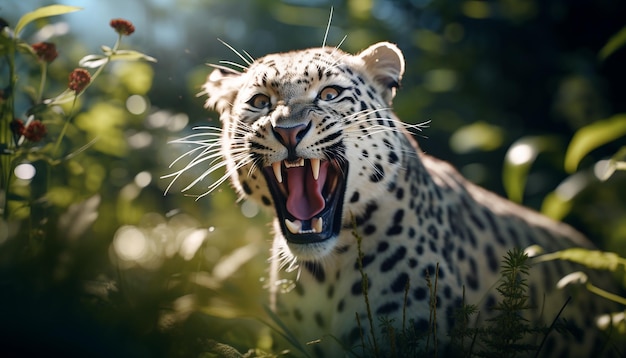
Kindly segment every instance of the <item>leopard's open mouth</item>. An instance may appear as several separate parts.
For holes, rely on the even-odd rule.
[[[329,239],[339,234],[342,222],[342,209],[348,165],[341,165],[335,160],[306,159],[300,158],[294,161],[279,161],[262,169],[271,192],[283,235],[288,242],[298,244],[307,244],[319,242]]]

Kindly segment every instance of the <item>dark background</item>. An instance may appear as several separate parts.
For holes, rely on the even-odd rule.
[[[522,200],[525,205],[551,213],[545,199],[557,195],[558,216],[583,231],[601,247],[624,254],[626,189],[620,172],[604,183],[593,174],[596,162],[612,157],[625,143],[624,137],[601,146],[583,159],[576,174],[564,171],[563,158],[573,135],[582,127],[626,111],[626,48],[619,48],[603,59],[599,51],[625,26],[625,1],[559,0],[444,1],[440,0],[256,1],[63,1],[85,8],[81,11],[29,25],[22,38],[28,42],[55,41],[61,56],[50,66],[49,98],[64,88],[68,74],[82,56],[116,41],[108,20],[120,17],[132,21],[137,31],[123,41],[125,46],[148,54],[158,59],[158,63],[113,64],[83,97],[80,110],[64,143],[68,152],[98,135],[99,143],[76,158],[51,168],[29,157],[39,174],[19,189],[45,198],[0,224],[0,351],[15,348],[18,352],[100,356],[186,356],[209,350],[211,339],[233,345],[242,351],[256,347],[271,351],[270,330],[260,320],[268,320],[261,306],[265,303],[264,279],[269,236],[269,217],[249,202],[238,203],[228,185],[197,201],[179,191],[202,171],[190,171],[164,196],[169,180],[159,178],[175,170],[167,168],[174,158],[193,147],[166,143],[190,133],[196,125],[219,125],[216,114],[206,112],[196,94],[210,70],[205,64],[240,59],[217,39],[255,56],[321,45],[331,7],[333,16],[327,44],[335,46],[346,36],[340,48],[354,53],[378,41],[396,42],[404,53],[408,67],[394,106],[400,118],[409,123],[431,122],[418,138],[423,151],[451,162],[470,179],[505,196],[503,177],[507,152],[518,140],[543,137],[544,143],[527,177]],[[0,16],[13,27],[21,15],[51,1],[13,1],[0,4]],[[23,88],[35,83],[39,72],[33,61],[23,60],[18,67]],[[139,113],[130,113],[125,101],[135,94],[150,106]],[[201,195],[220,172],[195,185],[188,193]],[[31,104],[22,99],[14,115],[22,117]],[[6,63],[1,64],[2,86],[6,86]],[[59,131],[50,124],[50,143]]]

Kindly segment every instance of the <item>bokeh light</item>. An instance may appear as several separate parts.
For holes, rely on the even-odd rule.
[[[28,163],[24,163],[17,165],[14,170],[14,173],[17,178],[24,180],[30,180],[34,177],[36,173],[36,169],[35,168],[32,164]]]

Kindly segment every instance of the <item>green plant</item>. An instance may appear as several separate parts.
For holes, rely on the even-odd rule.
[[[369,280],[363,269],[363,258],[364,254],[361,248],[362,238],[357,229],[356,228],[356,222],[354,218],[352,218],[353,227],[352,234],[355,238],[357,242],[357,249],[358,253],[357,262],[358,268],[361,275],[362,289],[364,299],[367,311],[367,316],[369,325],[370,337],[371,341],[370,343],[373,350],[373,355],[378,357],[379,353],[378,345],[374,331],[374,325],[375,325],[369,302],[368,291]],[[362,336],[363,349],[369,346]],[[358,314],[356,316],[359,328],[362,332],[360,321]]]
[[[83,143],[76,148],[75,144],[66,147],[62,145],[72,121],[80,110],[79,99],[100,75],[110,62],[124,60],[141,60],[154,62],[155,59],[137,51],[120,49],[123,37],[131,35],[134,31],[134,26],[129,21],[121,19],[113,19],[110,24],[118,35],[114,47],[102,46],[103,55],[94,54],[83,57],[79,62],[79,66],[70,73],[66,89],[57,95],[44,100],[49,74],[48,65],[58,57],[56,45],[48,42],[30,44],[21,38],[23,31],[30,23],[53,16],[67,14],[81,9],[77,7],[61,5],[50,5],[26,14],[18,21],[14,29],[5,24],[0,35],[0,53],[6,62],[8,70],[7,81],[2,91],[0,129],[0,211],[5,224],[8,220],[31,217],[31,223],[36,226],[29,231],[35,233],[38,222],[45,221],[45,217],[34,217],[30,214],[42,214],[33,206],[41,205],[43,197],[49,196],[47,174],[53,168],[67,162],[94,144],[94,141]],[[39,66],[39,85],[34,89],[25,80],[28,73],[16,70],[26,64],[31,64],[33,59]],[[22,170],[28,170],[29,166],[35,169],[32,176],[24,175],[16,179],[14,175],[19,164],[27,165]],[[21,179],[35,180],[31,188],[15,181]],[[23,108],[23,97],[26,97],[29,107]],[[57,138],[45,139],[51,134]],[[90,73],[86,68],[95,70]]]
[[[428,287],[430,296],[429,303],[429,313],[428,330],[424,331],[418,331],[413,319],[407,320],[407,302],[410,289],[410,281],[406,281],[404,292],[404,301],[400,331],[395,328],[395,320],[384,316],[376,317],[377,323],[374,319],[368,296],[368,275],[363,269],[363,258],[364,254],[361,249],[362,237],[356,228],[356,223],[353,218],[353,226],[352,235],[356,239],[358,256],[357,263],[361,277],[363,296],[367,314],[367,322],[369,330],[369,335],[363,335],[364,331],[360,317],[356,313],[356,321],[360,332],[362,355],[352,353],[358,356],[368,356],[379,357],[383,356],[396,357],[414,356],[428,354],[437,356],[439,341],[436,328],[437,324],[437,289],[439,266],[438,262],[434,273],[425,272],[425,283]],[[377,326],[381,334],[382,342],[378,341],[375,332]],[[435,274],[434,283],[431,279],[431,274]]]
[[[549,334],[566,334],[559,332],[560,324],[559,317],[565,305],[553,320],[550,328],[539,322],[531,322],[526,317],[530,317],[532,312],[539,309],[528,304],[527,283],[528,270],[530,266],[527,254],[518,248],[507,251],[503,258],[501,269],[501,277],[496,290],[499,294],[499,299],[493,307],[489,308],[495,312],[494,316],[479,324],[470,322],[479,322],[480,312],[475,304],[466,304],[464,296],[463,302],[455,313],[455,325],[449,333],[451,340],[449,349],[458,357],[496,357],[537,356],[541,351],[544,342]]]
[[[527,284],[527,279],[529,267],[527,255],[521,250],[516,248],[507,252],[502,264],[501,273],[501,281],[496,289],[502,298],[492,310],[497,311],[496,316],[487,320],[489,324],[481,338],[487,349],[479,354],[488,357],[514,357],[519,355],[523,356],[538,349],[535,345],[524,343],[525,338],[532,333],[541,332],[542,328],[534,327],[524,317],[523,312],[534,308],[528,305]]]

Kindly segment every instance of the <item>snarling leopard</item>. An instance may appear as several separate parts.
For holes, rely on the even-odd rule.
[[[353,56],[337,48],[321,47],[265,56],[250,62],[240,70],[217,65],[203,86],[207,108],[218,111],[222,123],[219,154],[224,160],[207,171],[223,165],[237,193],[275,212],[275,235],[271,250],[271,304],[289,336],[303,343],[314,342],[302,348],[312,355],[333,356],[355,352],[368,355],[373,342],[378,341],[377,354],[390,354],[388,331],[401,332],[408,324],[415,332],[436,332],[437,340],[445,343],[455,324],[455,314],[464,302],[478,305],[480,319],[487,320],[498,300],[497,286],[502,257],[513,248],[541,247],[545,253],[572,247],[592,248],[591,244],[573,228],[513,203],[464,179],[451,165],[423,153],[412,132],[421,128],[401,122],[390,108],[405,69],[404,57],[396,45],[382,41]],[[595,329],[597,317],[615,308],[584,290],[555,287],[560,278],[581,268],[563,260],[532,265],[528,278],[529,306],[538,307],[528,316],[529,322],[565,320],[570,328],[568,334],[549,333],[541,347],[541,356],[585,356],[606,347],[604,334]],[[286,288],[284,276],[294,271],[293,287]],[[387,321],[386,331],[378,326],[381,316]],[[205,156],[213,158],[216,154],[207,150]]]

